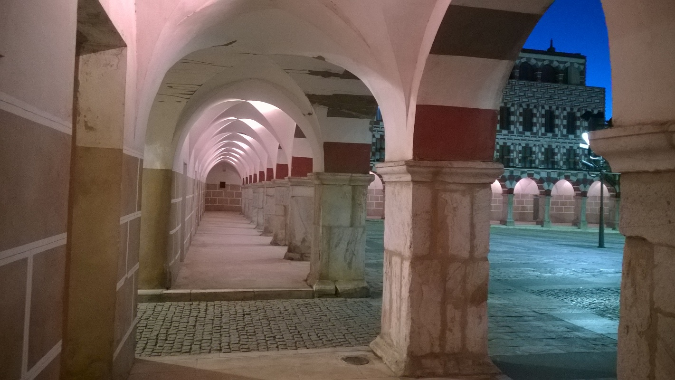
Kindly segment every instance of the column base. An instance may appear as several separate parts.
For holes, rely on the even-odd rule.
[[[417,378],[424,377],[450,377],[454,379],[491,380],[510,380],[492,362],[488,355],[464,354],[428,354],[423,356],[415,357],[400,351],[379,335],[370,345],[375,354],[383,360],[396,376],[401,376]]]
[[[538,224],[540,225],[544,228],[548,228],[552,227],[552,223],[549,221],[544,221],[546,222],[542,222]]]
[[[509,226],[515,226],[515,221],[505,221],[501,222],[502,225]]]
[[[353,298],[368,298],[370,295],[369,287],[365,281],[342,281],[320,280],[313,285],[315,296],[319,298],[326,297]]]
[[[588,229],[588,224],[586,223],[580,223],[575,226],[579,229],[584,230]]]
[[[303,253],[291,252],[291,250],[287,251],[284,257],[285,260],[296,261],[310,261],[311,254],[309,253]]]

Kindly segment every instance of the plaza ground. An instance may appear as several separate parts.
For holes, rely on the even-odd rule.
[[[378,334],[382,291],[383,239],[383,221],[368,221],[366,271],[371,293],[370,299],[321,299],[148,303],[139,304],[138,342],[136,352],[138,359],[131,379],[187,378],[208,379],[356,379],[393,377],[386,367],[365,348]],[[536,226],[511,227],[493,226],[491,232],[489,307],[489,350],[493,361],[513,380],[546,379],[611,379],[615,377],[618,306],[622,252],[624,237],[608,230],[605,249],[597,249],[597,230],[581,231],[571,228],[544,229]],[[238,274],[238,287],[258,278],[268,287],[270,267],[242,257],[241,252],[259,252],[255,248],[239,246],[231,261],[217,255],[198,241],[198,235],[185,260],[194,267],[220,269]],[[208,222],[236,224],[236,220],[208,213],[198,233],[237,235],[231,224],[227,230],[214,230]],[[266,253],[259,256],[272,264],[276,258],[265,257],[272,251],[263,244],[264,236],[247,236]],[[370,364],[354,367],[340,359],[345,356],[367,357]],[[237,225],[244,235],[256,234],[247,225]],[[211,237],[212,243],[240,237]],[[208,251],[206,264],[197,258]],[[264,268],[259,272],[250,270],[259,265]],[[249,278],[243,278],[240,273],[250,273]],[[208,281],[220,281],[216,275]]]

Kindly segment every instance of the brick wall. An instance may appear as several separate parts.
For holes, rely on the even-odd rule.
[[[551,223],[573,223],[575,216],[575,203],[576,203],[574,195],[553,195],[551,198],[550,217]]]
[[[493,191],[491,201],[491,220],[498,221],[502,219],[502,215],[504,211],[504,195],[500,192],[498,193]]]
[[[534,221],[534,195],[530,194],[514,194],[513,211],[513,217],[515,221],[528,222]]]
[[[242,194],[240,185],[226,185],[225,189],[219,188],[217,184],[207,184],[206,199],[206,211],[241,211]]]
[[[367,211],[367,217],[377,219],[377,218],[382,219],[384,218],[384,189],[376,189],[368,188]]]
[[[600,196],[588,196],[587,205],[587,222],[595,224],[599,223],[600,205]],[[613,225],[614,213],[615,202],[615,198],[606,196],[604,204],[605,224],[608,225]]]

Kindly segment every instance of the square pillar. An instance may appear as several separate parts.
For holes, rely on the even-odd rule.
[[[272,217],[272,245],[282,246],[287,245],[286,230],[286,225],[290,196],[289,180],[274,180],[275,189],[274,198],[274,214]]]
[[[314,209],[314,235],[308,280],[308,284],[313,287],[317,295],[338,295],[342,297],[368,297],[369,291],[365,279],[365,260],[367,197],[368,185],[374,180],[374,176],[369,174],[314,173],[309,176],[313,181],[315,186]]]
[[[272,227],[272,220],[274,216],[275,210],[275,184],[271,181],[263,182],[264,199],[263,210],[263,236],[272,236],[273,232]]]
[[[381,333],[370,346],[398,376],[417,377],[467,377],[485,379],[497,379],[500,373],[488,356],[488,333],[487,307],[489,272],[488,258],[490,225],[491,184],[504,172],[501,164],[482,162],[405,161],[379,164],[376,171],[382,175],[387,187],[386,199],[384,280]]]
[[[551,199],[551,195],[545,195],[543,198],[539,196],[539,207],[543,209],[543,214],[539,223],[542,227],[547,228],[552,226],[550,216]]]
[[[587,217],[587,202],[588,198],[584,195],[575,197],[575,211],[577,214],[575,218],[575,222],[574,225],[580,229],[585,230],[588,228]]]
[[[606,158],[615,170],[621,173],[621,210],[620,231],[626,238],[624,253],[620,301],[620,319],[618,332],[617,375],[618,380],[663,380],[672,379],[675,372],[675,255],[675,146],[675,127],[672,122],[653,125],[626,126],[591,133],[592,149]]]
[[[314,212],[314,193],[315,191],[313,181],[305,177],[288,177],[289,189],[289,201],[286,228],[286,237],[288,246],[288,250],[284,258],[286,260],[309,261],[311,253],[313,236]]]
[[[515,222],[513,216],[514,195],[513,192],[503,195],[506,200],[506,206],[505,210],[506,216],[505,214],[505,219],[501,224],[508,226],[515,226]]]
[[[264,226],[264,209],[265,195],[264,184],[259,182],[252,184],[253,194],[253,216],[253,222],[258,230],[263,230]]]
[[[246,217],[246,219],[251,220],[251,209],[250,211],[251,204],[251,200],[249,196],[250,191],[251,189],[250,185],[244,185],[241,189],[241,210],[244,214],[244,217]]]

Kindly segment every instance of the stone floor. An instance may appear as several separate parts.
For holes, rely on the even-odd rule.
[[[371,351],[363,346],[356,348],[322,349],[312,349],[300,351],[261,352],[232,354],[218,354],[175,357],[161,357],[137,360],[129,380],[352,380],[375,379],[397,379],[382,361],[375,357]],[[352,357],[359,364],[350,364]],[[496,380],[509,380],[506,376]]]
[[[610,232],[606,236],[607,249],[597,249],[597,232],[585,232],[572,229],[512,228],[493,226],[491,230],[491,276],[489,306],[489,349],[494,362],[514,380],[538,380],[611,379],[615,377],[617,316],[623,236]],[[140,304],[137,354],[146,360],[188,360],[191,364],[184,368],[197,371],[207,358],[196,354],[207,354],[229,370],[204,374],[204,379],[266,379],[265,370],[244,378],[234,368],[256,358],[273,366],[288,360],[300,364],[304,360],[317,364],[329,359],[342,366],[335,354],[313,353],[312,348],[364,346],[378,333],[381,296],[383,222],[369,220],[367,246],[367,278],[374,298],[363,300],[331,299]],[[342,377],[311,377],[312,371],[289,373],[287,378],[343,379],[372,378],[352,368]],[[154,379],[153,375],[137,373],[135,379]],[[377,375],[383,378],[393,378],[386,371]],[[249,355],[236,360],[229,356]],[[175,356],[170,359],[163,355],[187,355],[193,356]],[[298,353],[288,357],[287,352]]]
[[[309,271],[309,263],[283,260],[287,247],[274,246],[270,245],[271,237],[264,236],[240,214],[232,212],[206,212],[181,267],[174,289],[311,289],[304,281]]]

